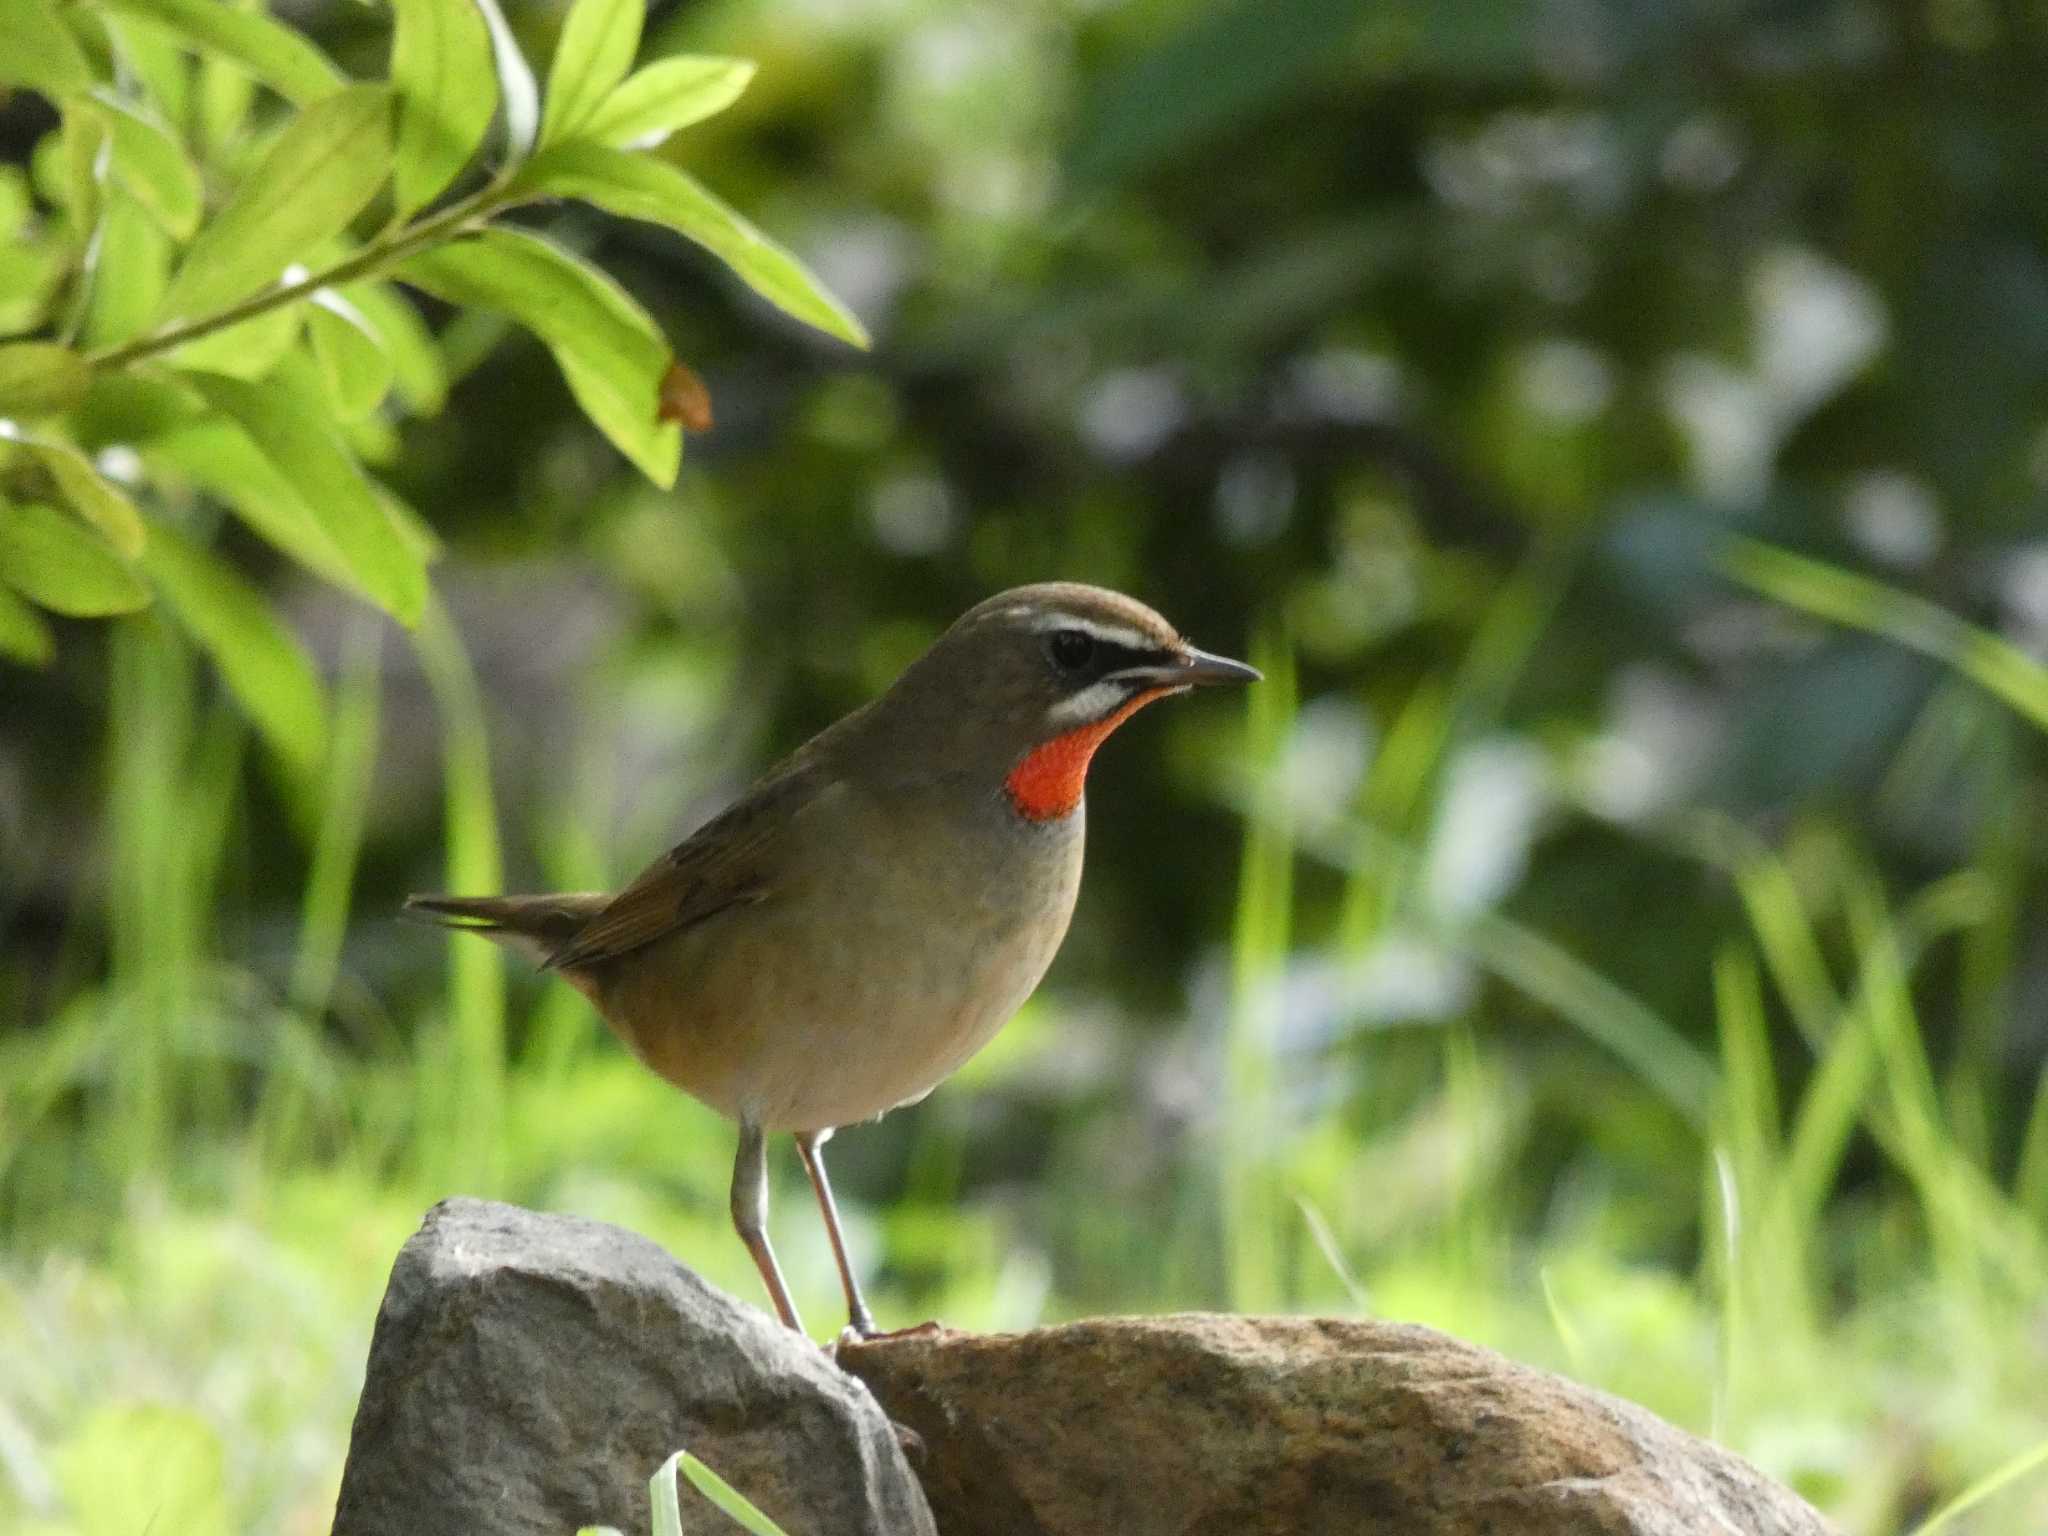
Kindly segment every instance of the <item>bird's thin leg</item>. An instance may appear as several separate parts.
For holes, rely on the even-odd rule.
[[[846,1298],[851,1329],[861,1338],[875,1337],[877,1331],[872,1316],[863,1298],[848,1255],[835,1202],[822,1158],[822,1146],[832,1133],[826,1130],[795,1133],[795,1139],[821,1208]]]
[[[730,1200],[731,1215],[737,1232],[752,1256],[783,1324],[800,1333],[804,1331],[778,1266],[767,1234],[768,1184],[764,1135],[757,1122],[742,1118]]]

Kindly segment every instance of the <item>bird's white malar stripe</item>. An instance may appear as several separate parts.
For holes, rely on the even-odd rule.
[[[1051,632],[1069,629],[1081,631],[1104,643],[1138,651],[1155,651],[1172,642],[1159,636],[1136,628],[1105,622],[1096,618],[1055,611],[1038,615],[1031,627],[1035,632]]]
[[[1128,677],[1119,680],[1114,674],[1054,703],[1047,712],[1047,721],[1062,727],[1073,728],[1092,723],[1111,714],[1129,700],[1134,690]]]

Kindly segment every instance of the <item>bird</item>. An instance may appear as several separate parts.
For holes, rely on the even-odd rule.
[[[576,987],[641,1063],[738,1126],[729,1213],[783,1324],[804,1331],[768,1237],[767,1136],[792,1133],[823,1218],[855,1337],[878,1336],[847,1250],[822,1151],[834,1131],[919,1101],[995,1036],[1039,985],[1068,929],[1083,871],[1086,772],[1098,746],[1145,704],[1198,687],[1257,682],[1255,667],[1194,648],[1165,618],[1138,600],[1101,587],[1059,581],[1012,588],[980,602],[941,634],[885,691],[809,740],[620,891],[496,896],[413,895],[408,913],[500,941]]]

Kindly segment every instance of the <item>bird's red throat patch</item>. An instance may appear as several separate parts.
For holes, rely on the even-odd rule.
[[[1136,695],[1107,717],[1064,733],[1030,751],[1006,777],[1004,786],[1014,808],[1025,819],[1036,822],[1056,820],[1070,814],[1082,801],[1087,770],[1094,752],[1117,727],[1147,703],[1175,690],[1162,686]]]

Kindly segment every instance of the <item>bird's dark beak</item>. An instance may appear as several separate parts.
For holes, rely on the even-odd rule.
[[[1240,662],[1185,646],[1160,649],[1137,664],[1124,667],[1108,675],[1105,681],[1123,682],[1135,688],[1180,692],[1202,685],[1245,684],[1262,680],[1262,675],[1257,669]]]
[[[1239,661],[1190,648],[1180,655],[1178,668],[1172,669],[1172,681],[1182,685],[1242,685],[1262,680],[1262,675],[1257,669]]]

